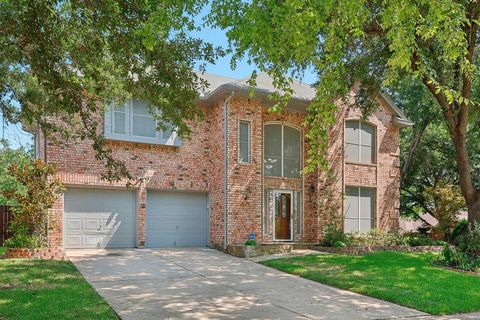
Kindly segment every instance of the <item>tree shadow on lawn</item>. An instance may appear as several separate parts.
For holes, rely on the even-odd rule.
[[[435,258],[435,254],[423,253],[383,252],[376,252],[360,256],[336,255],[315,255],[285,259],[281,261],[271,261],[263,264],[312,280],[403,305],[434,314],[447,314],[476,311],[480,310],[480,277],[448,270],[434,266],[431,262]]]
[[[105,302],[83,278],[70,261],[55,261],[20,259],[2,259],[0,263],[0,285],[5,288],[0,290],[0,318],[45,319],[51,318],[72,319],[119,319]]]

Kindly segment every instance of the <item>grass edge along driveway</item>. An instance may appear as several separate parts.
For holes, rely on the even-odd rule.
[[[0,319],[119,319],[117,315],[96,291],[86,281],[73,264],[69,261],[34,260],[30,259],[0,259]]]
[[[437,256],[431,253],[411,253],[386,251],[370,253],[362,256],[356,256],[333,254],[321,254],[271,260],[261,262],[263,265],[321,283],[348,290],[436,315],[473,312],[480,311],[480,276],[443,269],[432,265],[431,261]]]

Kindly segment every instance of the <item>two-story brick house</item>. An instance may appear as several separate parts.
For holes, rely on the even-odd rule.
[[[124,160],[131,175],[140,181],[128,190],[124,181],[112,184],[102,180],[100,174],[104,169],[103,164],[94,160],[94,152],[89,141],[77,143],[51,141],[40,133],[34,138],[38,156],[57,165],[59,177],[68,189],[54,207],[50,243],[68,248],[111,247],[214,246],[218,247],[245,242],[252,231],[259,243],[288,242],[317,242],[325,225],[333,221],[343,225],[346,231],[365,231],[374,227],[385,229],[397,229],[399,214],[399,129],[411,124],[401,111],[384,95],[378,97],[380,108],[366,121],[361,120],[361,113],[352,104],[339,103],[338,123],[331,129],[328,157],[332,167],[328,173],[320,171],[303,176],[300,172],[307,157],[303,123],[307,105],[316,92],[310,86],[297,82],[292,85],[295,93],[287,109],[279,113],[270,113],[268,95],[273,89],[270,78],[262,73],[258,77],[255,98],[250,98],[246,81],[206,74],[205,78],[210,84],[209,91],[198,96],[198,105],[206,115],[204,121],[191,124],[191,139],[180,140],[171,129],[159,132],[143,101],[134,99],[123,106],[112,107],[105,115],[103,129],[116,158]]]

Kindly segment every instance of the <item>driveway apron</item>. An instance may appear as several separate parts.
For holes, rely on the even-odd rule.
[[[86,279],[119,315],[123,319],[371,319],[397,319],[422,317],[427,314],[415,310],[347,291],[320,284],[275,270],[245,259],[236,258],[208,248],[167,249],[68,250],[67,254]]]

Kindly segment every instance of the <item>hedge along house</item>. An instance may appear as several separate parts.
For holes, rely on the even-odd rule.
[[[258,74],[255,98],[250,98],[247,79],[240,80],[205,74],[211,90],[199,96],[198,105],[206,115],[204,121],[190,124],[192,131],[191,139],[180,139],[173,130],[155,131],[156,125],[142,100],[134,99],[122,106],[111,107],[104,117],[104,134],[115,156],[125,162],[129,171],[138,181],[133,188],[127,189],[124,181],[112,184],[102,180],[103,164],[95,160],[90,141],[74,142],[55,142],[39,132],[35,138],[37,156],[57,165],[59,178],[68,188],[52,210],[55,229],[49,235],[51,245],[69,248],[202,246],[222,247],[245,242],[252,232],[259,243],[318,242],[325,225],[332,222],[341,224],[346,231],[366,231],[372,228],[394,229],[399,226],[399,129],[412,124],[386,96],[378,96],[379,109],[364,121],[359,110],[354,107],[352,97],[339,104],[337,123],[330,129],[328,155],[332,169],[326,173],[319,171],[306,175],[300,173],[306,160],[307,148],[303,124],[308,103],[315,95],[314,89],[299,82],[293,82],[294,95],[287,108],[279,113],[270,113],[268,94],[274,90],[271,79],[265,74]]]

